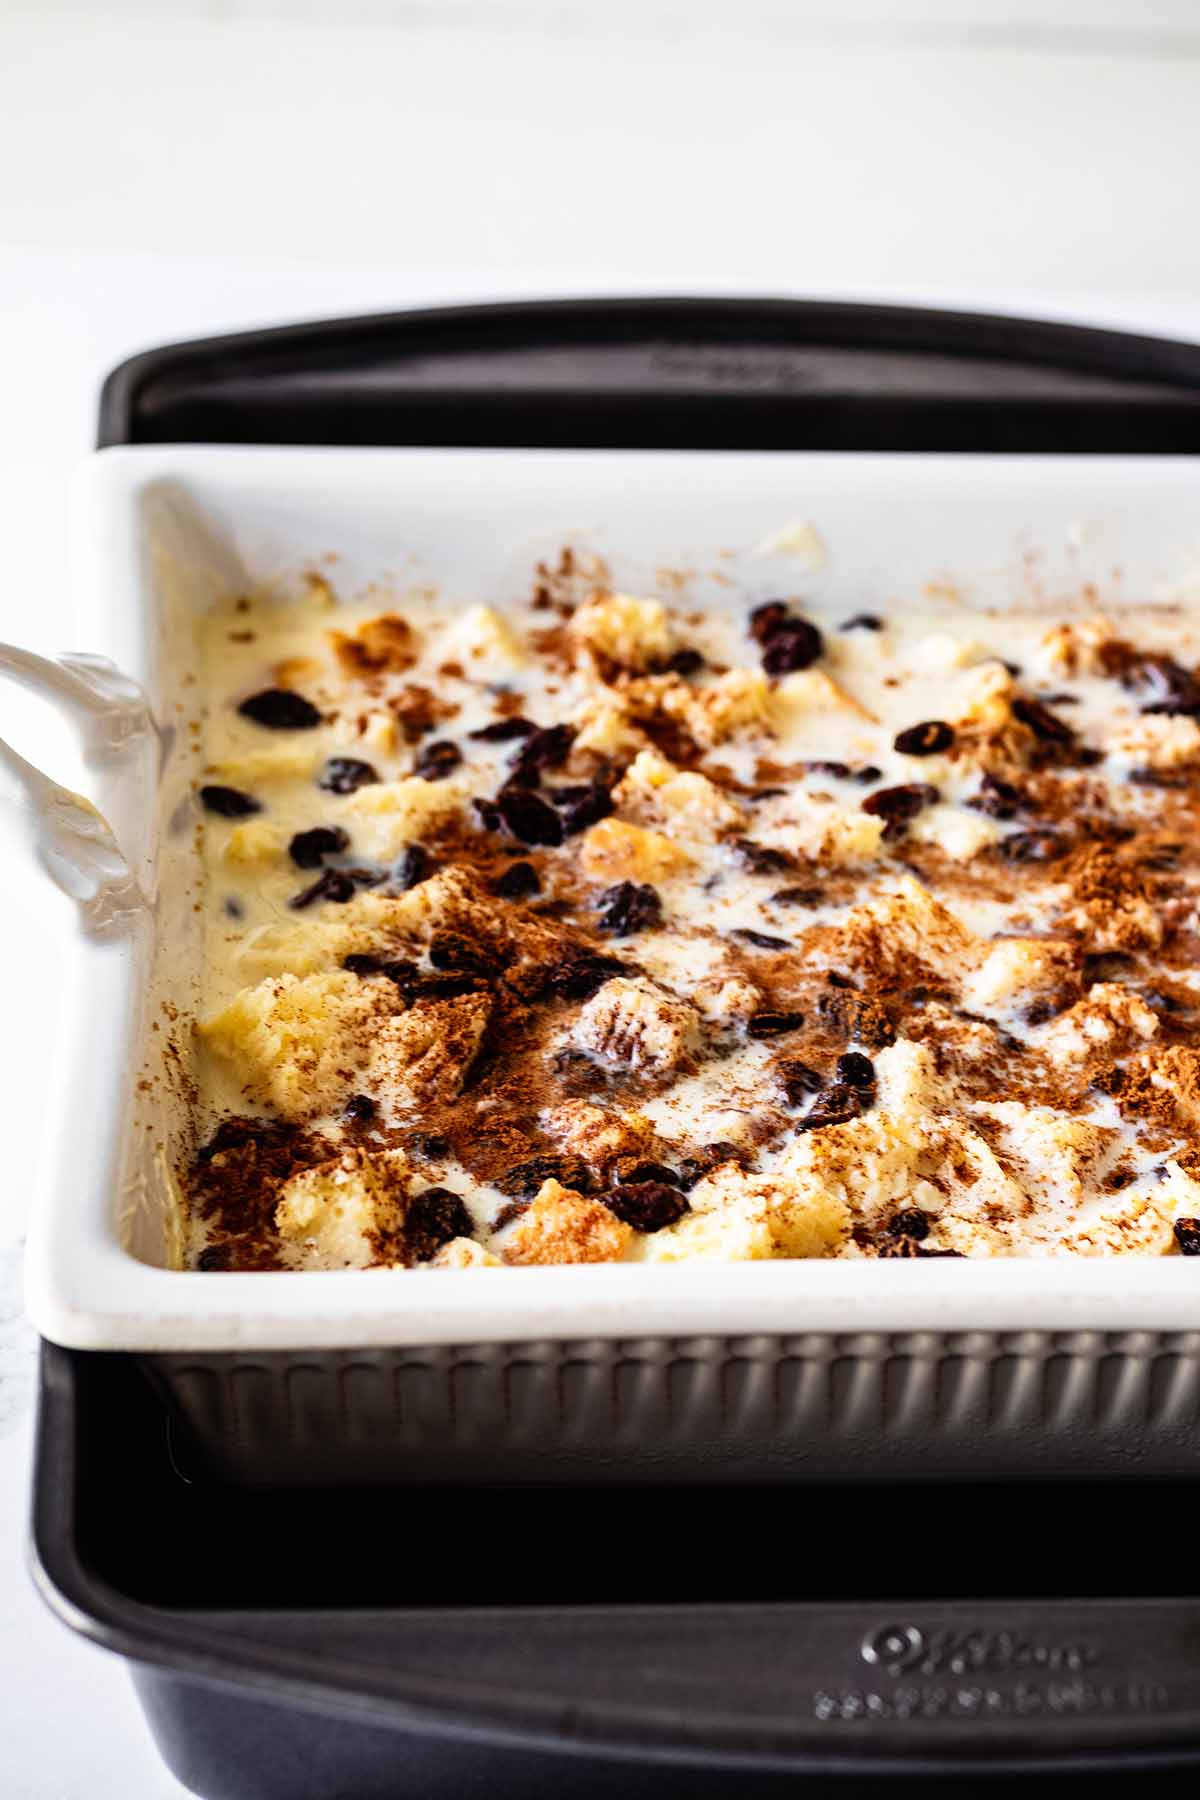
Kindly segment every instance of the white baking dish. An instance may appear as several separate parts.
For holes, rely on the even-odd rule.
[[[188,681],[193,620],[220,591],[289,578],[332,552],[337,588],[348,595],[368,582],[437,581],[449,607],[518,592],[537,556],[580,536],[606,553],[621,584],[645,591],[660,566],[709,568],[720,551],[755,545],[797,517],[817,524],[831,558],[816,574],[747,560],[754,582],[844,591],[848,611],[901,601],[931,578],[953,576],[989,602],[1056,596],[1090,578],[1104,596],[1156,598],[1192,578],[1200,597],[1200,468],[1190,459],[152,448],[102,451],[82,472],[74,505],[78,636],[145,688],[153,729],[127,686],[89,663],[56,685],[86,727],[99,804],[116,838],[10,754],[6,773],[52,874],[84,903],[84,931],[62,933],[70,1006],[49,1114],[50,1138],[29,1243],[27,1289],[32,1321],[47,1338],[75,1348],[203,1352],[831,1333],[1190,1332],[1200,1324],[1200,1272],[1186,1259],[782,1262],[727,1266],[599,1266],[473,1271],[199,1274],[172,1268],[177,1220],[165,1169],[187,1138],[186,1102],[164,1073],[164,1043],[185,1051],[196,973],[189,793],[196,693]],[[49,688],[46,670],[10,655],[3,666]]]

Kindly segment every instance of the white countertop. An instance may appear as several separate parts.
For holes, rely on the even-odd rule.
[[[381,0],[329,0],[255,0],[151,6],[123,0],[94,12],[49,0],[36,10],[0,6],[0,636],[47,651],[72,645],[63,532],[65,482],[91,442],[98,378],[119,358],[151,343],[261,323],[451,299],[556,292],[691,291],[815,292],[1015,309],[1200,337],[1200,246],[1186,171],[1200,167],[1200,22],[1186,0],[949,4],[911,0],[831,6],[611,4],[602,9],[533,0],[391,9]],[[59,1627],[34,1594],[23,1566],[34,1346],[19,1313],[19,1252],[35,1160],[42,1070],[54,1054],[55,947],[63,916],[10,852],[0,899],[6,1029],[0,1047],[7,1172],[0,1205],[0,1759],[12,1800],[158,1800],[182,1792],[156,1758],[121,1666]],[[4,692],[3,733],[70,784],[83,781],[67,737],[26,697]]]

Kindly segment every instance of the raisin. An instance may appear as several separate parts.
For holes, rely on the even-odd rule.
[[[1064,745],[1073,743],[1076,735],[1073,729],[1040,702],[1027,696],[1018,695],[1010,702],[1012,714],[1030,729],[1036,738],[1043,742]]]
[[[780,1035],[800,1028],[804,1021],[804,1014],[797,1012],[773,1011],[764,1011],[752,1016],[747,1024],[747,1031],[749,1036],[756,1039]]]
[[[491,1221],[491,1230],[495,1232],[500,1231],[520,1217],[529,1209],[530,1199],[515,1199],[507,1202],[499,1208]]]
[[[768,601],[757,606],[749,613],[749,633],[755,641],[762,644],[782,625],[789,619],[787,604],[780,601]]]
[[[411,1142],[413,1149],[420,1154],[433,1159],[437,1159],[449,1155],[451,1148],[449,1140],[440,1134],[419,1131],[412,1134]]]
[[[351,794],[364,786],[378,783],[380,778],[374,767],[367,762],[348,757],[334,757],[327,761],[316,784],[324,790],[341,795]]]
[[[1186,1256],[1200,1256],[1200,1218],[1192,1217],[1180,1217],[1174,1223],[1174,1235],[1179,1251]]]
[[[629,973],[627,965],[618,958],[604,955],[584,947],[566,946],[543,972],[545,991],[566,999],[587,999],[609,979]]]
[[[869,785],[880,779],[883,771],[875,765],[865,765],[854,772],[853,779],[861,785]]]
[[[557,811],[538,794],[518,788],[504,788],[495,803],[500,819],[514,837],[523,843],[556,846],[562,844],[564,833],[563,821]]]
[[[747,1153],[743,1148],[728,1141],[718,1141],[699,1149],[692,1155],[681,1160],[679,1172],[679,1185],[688,1191],[717,1167],[728,1161],[743,1167],[747,1160]]]
[[[658,927],[662,921],[662,901],[652,885],[624,881],[604,891],[599,897],[598,928],[617,936],[626,936]]]
[[[288,903],[292,909],[302,909],[319,901],[325,901],[343,904],[352,899],[356,889],[356,884],[351,873],[343,870],[326,868],[312,885],[291,898]]]
[[[641,1233],[654,1233],[676,1223],[689,1209],[688,1200],[677,1186],[653,1180],[622,1184],[599,1196],[600,1202],[620,1220]]]
[[[798,1106],[805,1097],[820,1092],[824,1085],[823,1077],[809,1065],[797,1059],[785,1059],[778,1064],[778,1074],[781,1088],[789,1104]]]
[[[326,857],[348,849],[350,838],[346,831],[339,827],[315,827],[293,835],[289,845],[289,854],[295,866],[308,870],[320,868]]]
[[[998,847],[1000,853],[1006,860],[1019,863],[1050,862],[1066,854],[1067,845],[1056,833],[1048,829],[1032,829],[1011,834],[1002,839]]]
[[[923,1241],[928,1236],[931,1226],[930,1219],[924,1211],[916,1207],[909,1207],[899,1211],[890,1219],[885,1227],[886,1234],[894,1238],[907,1238],[917,1241]]]
[[[268,688],[247,698],[236,708],[239,714],[266,728],[277,730],[294,730],[311,729],[321,724],[321,714],[315,705],[299,693],[282,688]]]
[[[667,671],[684,677],[696,674],[706,666],[705,658],[699,650],[693,647],[685,647],[676,651],[668,660],[665,666]]]
[[[967,806],[997,820],[1008,821],[1015,817],[1024,802],[1021,792],[1016,786],[986,772],[982,776],[978,793],[966,802]]]
[[[677,1187],[681,1185],[680,1177],[673,1169],[656,1162],[643,1160],[634,1162],[617,1173],[616,1181],[619,1186],[631,1183],[654,1182],[664,1183]]]
[[[837,1060],[836,1071],[839,1082],[860,1090],[873,1089],[877,1080],[874,1066],[868,1057],[858,1052],[848,1052],[839,1056]]]
[[[553,790],[549,795],[552,804],[558,809],[564,834],[570,836],[588,828],[613,812],[613,804],[609,788],[602,781],[596,780],[591,782]]]
[[[883,621],[878,615],[864,612],[852,616],[844,621],[839,628],[842,632],[846,632],[860,629],[879,633],[883,628]]]
[[[407,846],[394,863],[391,876],[392,885],[402,891],[408,891],[427,880],[432,874],[436,866],[434,858],[423,845],[414,844]]]
[[[853,775],[849,765],[843,762],[834,760],[811,760],[803,763],[802,768],[806,774],[826,776],[835,779],[850,779]]]
[[[196,1261],[197,1270],[203,1272],[225,1272],[229,1270],[231,1261],[231,1246],[217,1244],[206,1246],[199,1254]]]
[[[894,750],[901,754],[922,757],[942,752],[950,748],[955,741],[955,730],[949,723],[941,720],[932,720],[922,722],[900,732],[894,739]]]
[[[859,1117],[863,1109],[863,1096],[857,1089],[836,1082],[818,1096],[809,1112],[797,1124],[798,1130],[814,1130],[847,1122]]]
[[[498,896],[510,899],[527,898],[540,892],[540,883],[538,875],[532,864],[527,861],[518,861],[511,864],[492,884],[492,892]]]
[[[1141,698],[1140,711],[1147,714],[1200,714],[1200,684],[1193,673],[1167,656],[1146,656],[1131,664],[1121,676],[1121,685]]]
[[[823,891],[818,887],[811,885],[797,885],[778,890],[770,896],[772,904],[804,906],[808,907],[820,905],[824,898]]]
[[[811,666],[823,652],[823,641],[820,631],[806,619],[789,618],[770,633],[763,643],[762,664],[767,673],[777,675],[803,670]]]
[[[346,1121],[353,1124],[366,1124],[375,1118],[377,1110],[376,1103],[369,1095],[357,1093],[350,1096],[344,1108],[343,1116]]]
[[[488,742],[506,742],[521,738],[527,738],[536,732],[537,728],[533,722],[521,716],[512,716],[497,720],[485,726],[469,732],[468,736],[474,740]]]
[[[886,822],[884,833],[885,838],[892,840],[903,835],[909,823],[928,805],[935,803],[939,797],[938,789],[928,784],[912,783],[881,789],[868,796],[861,804],[861,809],[871,815],[883,817]]]
[[[413,773],[429,782],[443,779],[454,771],[462,763],[462,755],[458,745],[449,740],[437,740],[423,747],[414,762]]]
[[[735,928],[730,935],[756,948],[775,951],[793,949],[791,942],[783,938],[748,928]]]
[[[737,839],[734,845],[741,861],[752,873],[767,874],[785,872],[794,867],[794,860],[787,852],[759,844],[749,839]]]
[[[473,1232],[473,1222],[461,1196],[448,1188],[432,1187],[414,1196],[409,1202],[404,1215],[404,1237],[407,1250],[418,1261],[428,1260],[446,1243],[457,1237],[471,1237]]]
[[[428,952],[430,961],[435,969],[461,974],[487,976],[496,973],[494,956],[490,948],[460,933],[450,930],[434,931],[430,940]]]
[[[590,1192],[594,1184],[591,1172],[587,1164],[577,1156],[565,1153],[537,1156],[518,1163],[497,1178],[496,1185],[501,1192],[511,1197],[532,1199],[547,1180],[556,1180],[565,1188],[582,1193]]]
[[[386,958],[370,951],[347,954],[342,961],[342,968],[363,978],[379,975],[387,977],[399,986],[407,986],[416,981],[419,973],[415,964],[410,961]]]
[[[519,785],[536,786],[542,770],[560,767],[569,756],[576,733],[574,728],[564,723],[538,729],[527,737],[511,763],[513,778]]]
[[[199,791],[199,798],[205,811],[227,818],[240,818],[261,812],[263,808],[261,803],[252,796],[234,788],[217,785],[203,785]]]

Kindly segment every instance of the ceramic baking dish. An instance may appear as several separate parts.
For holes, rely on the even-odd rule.
[[[169,1165],[187,1150],[186,1067],[199,957],[189,793],[197,775],[193,632],[204,607],[223,591],[297,578],[316,556],[334,554],[342,591],[414,578],[437,583],[449,608],[479,594],[504,597],[546,550],[573,536],[603,547],[623,585],[645,588],[659,566],[710,563],[723,547],[753,545],[798,513],[817,522],[831,553],[825,580],[859,606],[885,602],[940,574],[962,578],[986,601],[1027,598],[1031,567],[1044,593],[1094,579],[1102,591],[1152,595],[1187,581],[1200,531],[1200,473],[1189,459],[1055,459],[719,454],[230,449],[198,447],[106,450],[81,473],[74,504],[79,634],[124,673],[76,660],[62,673],[18,665],[86,717],[97,771],[96,799],[114,829],[25,775],[27,805],[49,870],[82,899],[84,929],[65,950],[75,1013],[58,1079],[55,1134],[29,1245],[28,1298],[37,1329],[63,1345],[165,1354],[334,1350],[363,1353],[325,1399],[288,1373],[286,1409],[293,1438],[324,1437],[354,1391],[353,1416],[396,1418],[393,1387],[427,1383],[402,1358],[411,1347],[439,1347],[435,1384],[465,1380],[455,1346],[548,1346],[513,1369],[509,1352],[484,1352],[473,1407],[517,1438],[527,1416],[545,1422],[546,1398],[522,1398],[549,1379],[564,1422],[596,1444],[588,1413],[610,1418],[613,1392],[655,1387],[666,1358],[676,1390],[667,1438],[736,1417],[756,1431],[782,1421],[809,1436],[813,1405],[849,1421],[862,1406],[861,1371],[873,1367],[899,1416],[977,1417],[1137,1406],[1118,1367],[1136,1343],[1146,1406],[1174,1419],[1200,1343],[1196,1277],[1189,1260],[782,1262],[726,1266],[514,1268],[486,1281],[470,1271],[203,1275],[178,1269],[179,1225]],[[242,1441],[265,1400],[249,1376],[198,1381],[192,1364],[171,1362],[174,1384],[211,1417],[234,1408]],[[995,1360],[1010,1372],[1045,1332],[1071,1334],[1067,1387],[1046,1402],[1042,1367],[995,1392]],[[641,1344],[615,1372],[613,1342]]]

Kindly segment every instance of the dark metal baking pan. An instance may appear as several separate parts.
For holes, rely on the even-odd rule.
[[[1055,1772],[1059,1783],[1193,1769],[1200,1756],[1200,1601],[1176,1592],[1187,1573],[1195,1488],[1182,1485],[925,1486],[627,1490],[438,1485],[395,1492],[277,1490],[257,1496],[182,1478],[172,1458],[168,1415],[128,1356],[44,1348],[34,1526],[35,1569],[44,1593],[68,1623],[128,1658],[156,1738],[176,1774],[210,1800],[378,1800],[386,1796],[781,1795],[833,1777],[840,1793],[879,1779],[956,1778],[961,1793],[1000,1773]]]

